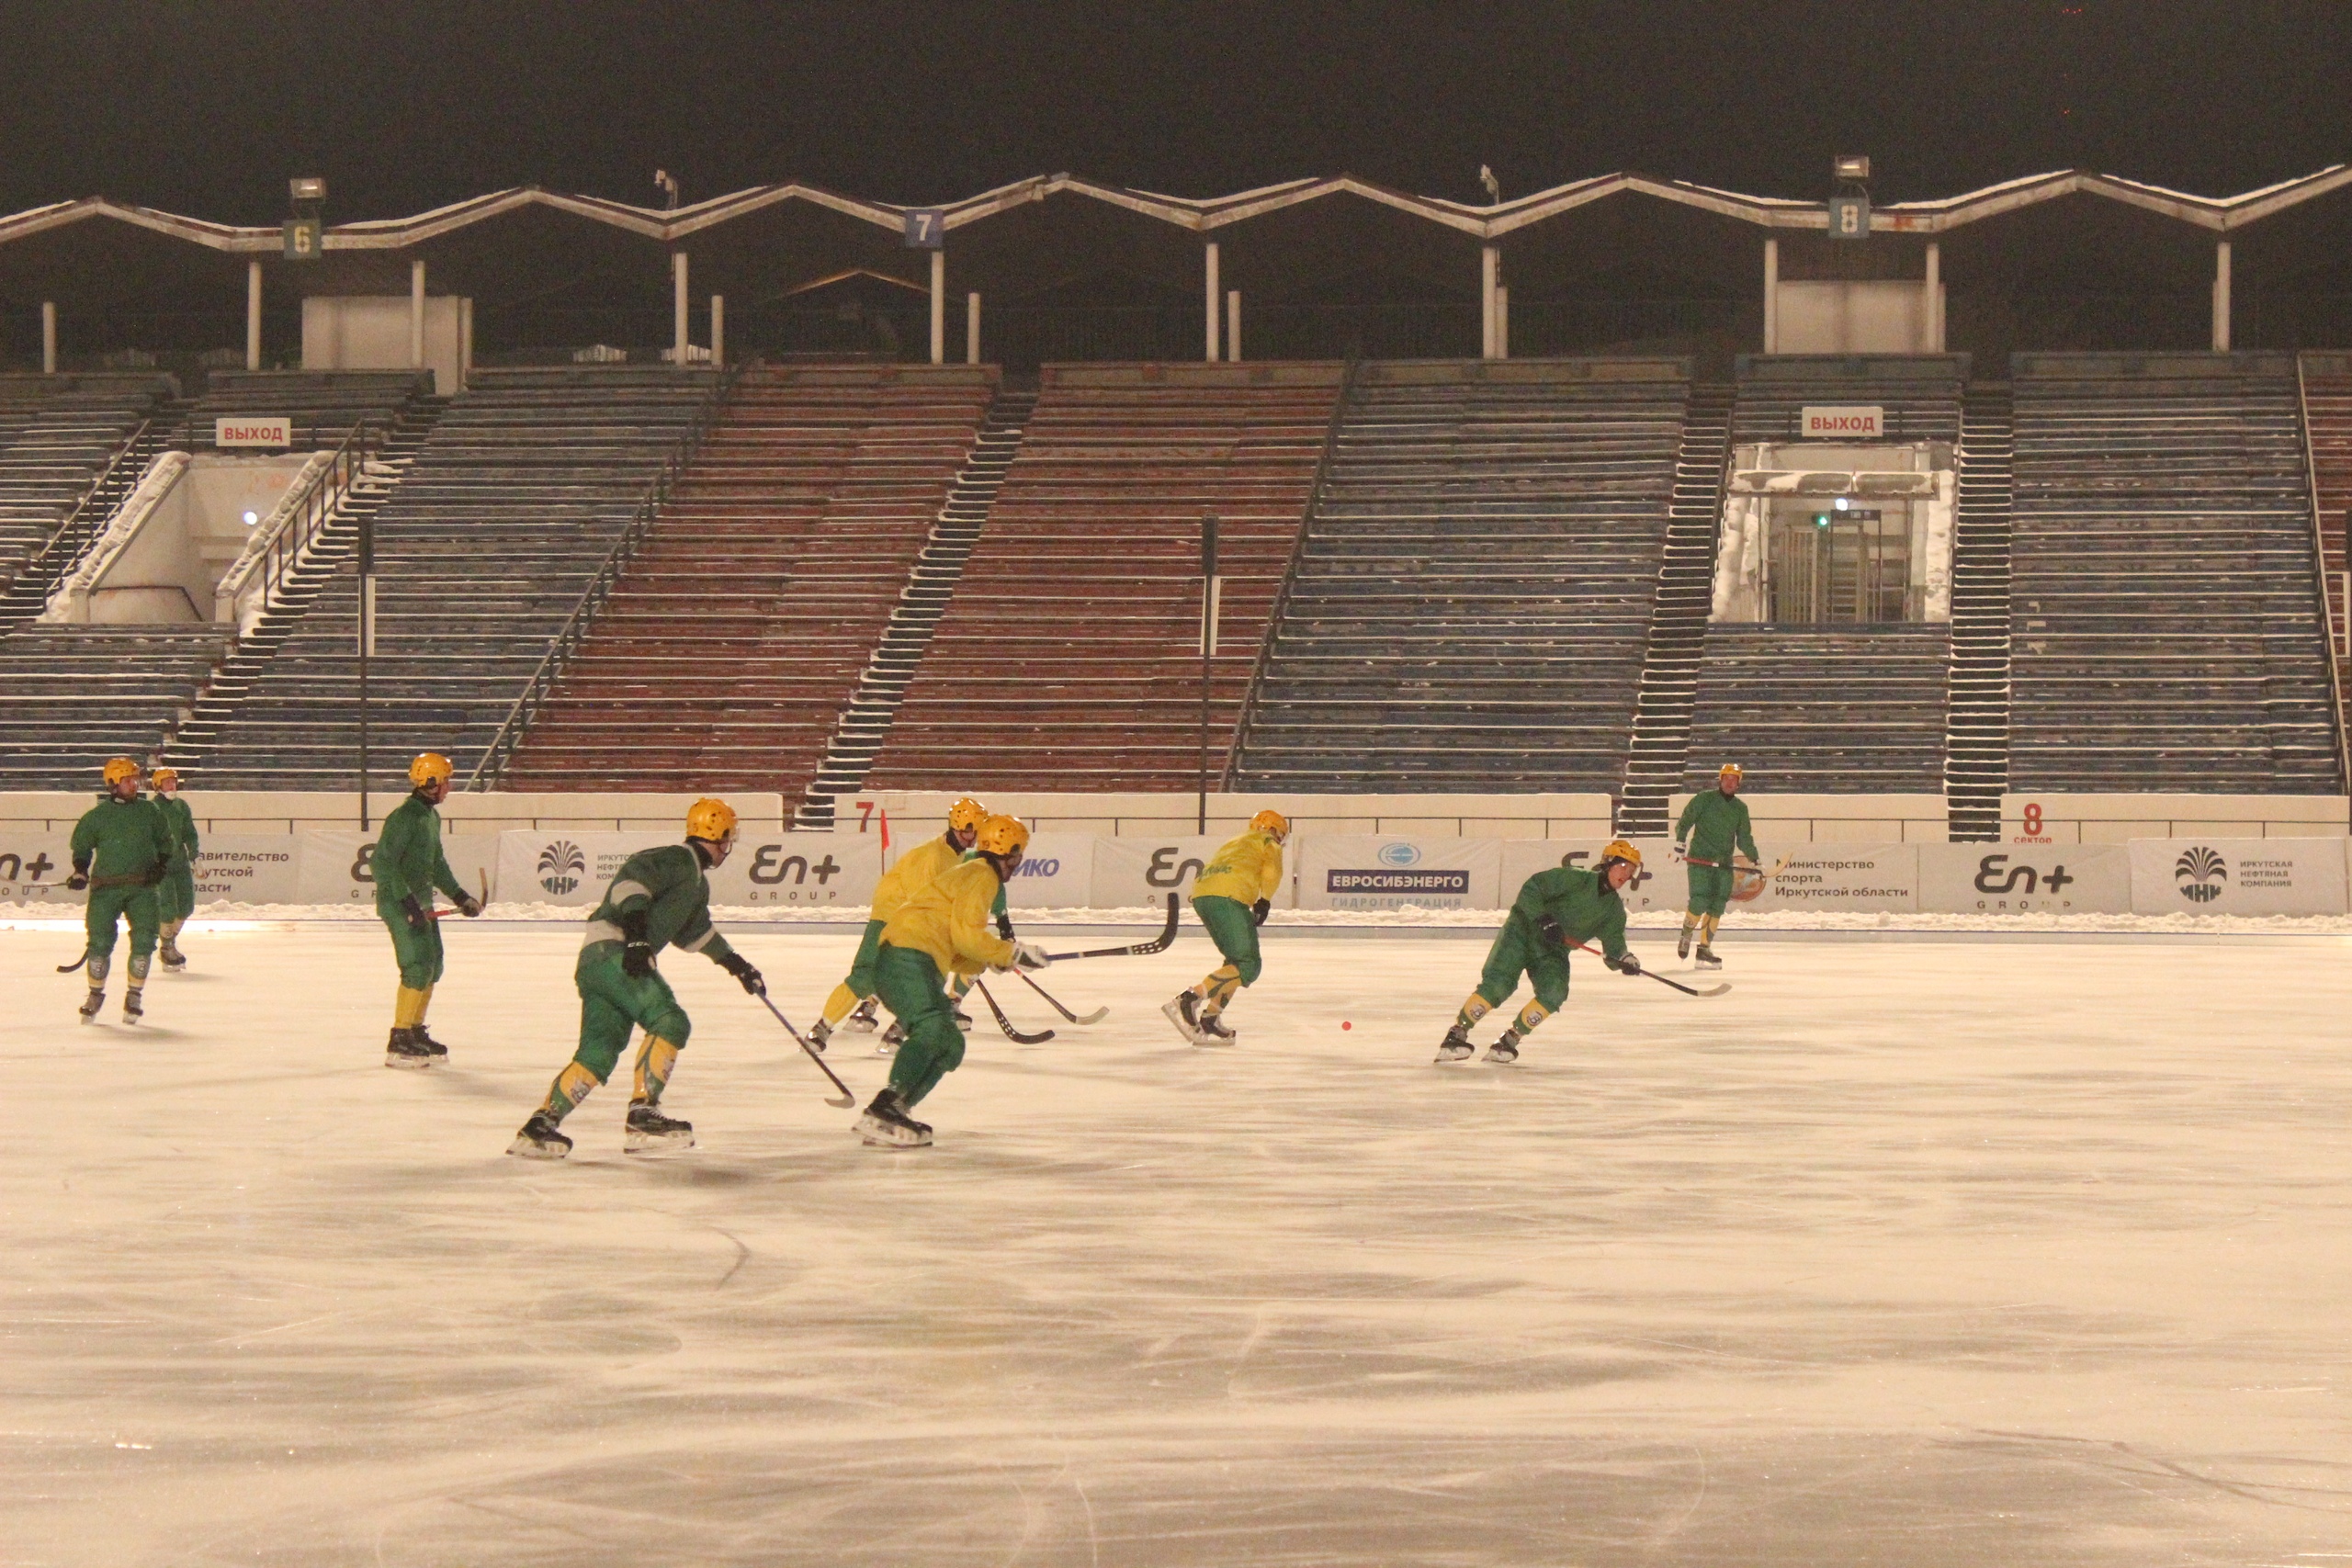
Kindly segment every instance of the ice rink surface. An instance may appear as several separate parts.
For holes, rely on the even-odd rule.
[[[979,1017],[967,1062],[924,1106],[939,1146],[899,1154],[864,1148],[767,1015],[698,958],[663,957],[697,1025],[666,1106],[695,1122],[701,1147],[666,1159],[620,1154],[621,1084],[574,1115],[569,1165],[508,1159],[503,1149],[573,1044],[572,931],[474,924],[456,929],[432,1021],[454,1065],[426,1076],[380,1066],[393,976],[379,930],[327,927],[191,933],[192,971],[154,980],[147,1026],[75,1025],[77,932],[0,931],[9,1134],[0,1144],[0,1564],[32,1565],[1211,1564],[2303,1564],[2352,1561],[2352,941],[1724,941],[1732,994],[1698,1002],[1578,960],[1575,993],[1515,1069],[1430,1064],[1484,951],[1474,939],[1283,934],[1235,1012],[1239,1050],[1186,1048],[1155,1010],[1210,962],[1196,930],[1167,955],[1056,966],[1045,983],[1107,1022],[1021,1048]],[[851,938],[749,929],[741,942],[802,1022],[849,958]],[[858,1036],[835,1053],[862,1096],[886,1070]],[[1028,1028],[1050,1015],[1009,978],[997,993]]]

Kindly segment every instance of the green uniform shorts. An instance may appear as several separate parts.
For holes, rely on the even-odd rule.
[[[880,998],[907,1032],[893,1061],[888,1081],[909,1107],[921,1102],[946,1073],[961,1065],[966,1043],[950,1010],[944,976],[934,960],[926,952],[882,943],[875,968]]]
[[[1225,896],[1208,895],[1193,897],[1192,905],[1222,956],[1237,968],[1242,987],[1251,985],[1262,971],[1259,935],[1250,907]]]
[[[594,1073],[599,1082],[606,1081],[629,1041],[633,1026],[684,1048],[691,1032],[691,1022],[669,985],[658,972],[634,977],[624,970],[624,944],[606,941],[583,947],[575,966],[575,984],[582,1002],[579,1043],[574,1059]]]
[[[421,931],[412,926],[400,906],[378,904],[378,912],[391,935],[402,987],[413,990],[425,990],[438,982],[444,973],[444,953],[438,921],[428,921]]]
[[[145,884],[90,888],[85,913],[86,949],[93,959],[105,959],[114,952],[118,938],[118,919],[126,920],[130,929],[131,951],[134,960],[151,957],[157,945],[160,919],[156,887]]]
[[[1513,909],[1491,946],[1476,991],[1492,1007],[1499,1007],[1514,993],[1523,974],[1533,987],[1536,999],[1549,1011],[1557,1010],[1566,998],[1570,985],[1569,957],[1566,946],[1546,942],[1521,913]]]
[[[1700,916],[1711,915],[1721,917],[1726,910],[1734,881],[1732,870],[1727,866],[1710,866],[1690,862],[1687,865],[1689,880],[1688,912]]]
[[[169,867],[157,889],[160,919],[165,922],[185,920],[193,913],[195,898],[192,867],[184,862]]]

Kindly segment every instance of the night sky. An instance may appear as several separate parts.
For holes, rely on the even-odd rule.
[[[1622,167],[1772,195],[1820,197],[1834,152],[1871,152],[1880,201],[1945,194],[2051,167],[2085,165],[2206,194],[2229,194],[2352,157],[2352,2],[2337,0],[1997,0],[1548,3],[1263,0],[1238,3],[860,0],[775,5],[469,0],[8,1],[0,13],[0,211],[96,193],[234,222],[283,217],[285,175],[316,171],[332,181],[331,220],[400,215],[496,187],[528,183],[656,205],[655,166],[681,174],[687,201],[791,176],[889,201],[937,203],[1033,174],[1064,171],[1184,196],[1210,196],[1296,176],[1350,173],[1420,192],[1478,201],[1477,165],[1492,164],[1509,196]]]

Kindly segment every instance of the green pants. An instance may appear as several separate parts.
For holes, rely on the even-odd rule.
[[[1728,866],[1712,866],[1690,862],[1687,865],[1689,880],[1688,912],[1694,915],[1713,915],[1720,918],[1725,911],[1733,886],[1733,872]]]
[[[195,896],[192,868],[187,862],[176,862],[169,867],[157,889],[160,919],[166,923],[185,920],[193,913]]]
[[[156,947],[160,919],[156,887],[145,884],[90,888],[85,914],[88,954],[102,973],[103,962],[110,956],[118,941],[118,919],[128,920],[135,972],[141,974]]]
[[[444,972],[444,951],[437,921],[428,920],[421,931],[411,925],[400,905],[378,903],[378,911],[390,933],[400,971],[401,984],[411,990],[424,990],[437,983]]]
[[[579,1043],[574,1059],[592,1072],[600,1083],[608,1079],[635,1027],[683,1048],[691,1033],[691,1021],[665,980],[656,972],[641,976],[630,976],[623,967],[624,948],[620,942],[605,942],[584,947],[575,965],[575,983],[582,1003]]]
[[[1569,958],[1566,946],[1546,942],[1517,909],[1512,910],[1491,946],[1476,992],[1491,1006],[1498,1007],[1513,994],[1523,974],[1533,987],[1536,999],[1547,1012],[1555,1010],[1566,1000],[1570,986]]]
[[[876,965],[881,944],[881,934],[888,922],[876,919],[868,919],[845,983],[860,999],[875,996],[877,992]]]
[[[945,1074],[961,1065],[966,1043],[953,1018],[941,971],[930,953],[882,943],[876,967],[878,993],[907,1033],[894,1058],[888,1080],[907,1106],[920,1104]]]
[[[1246,988],[1263,972],[1257,928],[1250,907],[1233,898],[1214,894],[1193,897],[1192,905],[1221,955],[1238,971],[1240,985]]]

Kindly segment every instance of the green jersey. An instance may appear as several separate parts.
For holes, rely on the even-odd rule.
[[[731,955],[732,949],[709,920],[707,879],[700,857],[692,846],[681,843],[659,846],[632,854],[623,864],[588,920],[584,948],[625,941],[627,919],[643,913],[646,937],[656,950],[668,946],[701,953],[718,963]]]
[[[188,866],[199,851],[200,846],[191,807],[183,800],[157,794],[149,797],[149,803],[164,821],[166,840],[172,847],[171,863],[175,867]]]
[[[79,819],[71,838],[70,852],[74,871],[90,875],[99,886],[157,882],[172,857],[173,844],[163,816],[144,797],[123,802],[108,794]]]
[[[1511,911],[1531,925],[1547,916],[1558,924],[1570,944],[1600,938],[1605,956],[1613,959],[1625,953],[1626,909],[1617,892],[1607,886],[1600,872],[1575,867],[1561,867],[1537,873],[1524,882]]]
[[[1747,806],[1736,795],[1726,795],[1718,788],[1712,788],[1692,797],[1679,816],[1675,836],[1690,859],[1720,866],[1730,866],[1735,847],[1751,861],[1759,859],[1754,841]]]
[[[441,822],[435,807],[418,795],[413,795],[385,817],[371,864],[379,912],[398,910],[405,899],[413,897],[421,904],[429,904],[435,887],[453,900],[461,902],[466,896],[446,859],[441,843]]]

